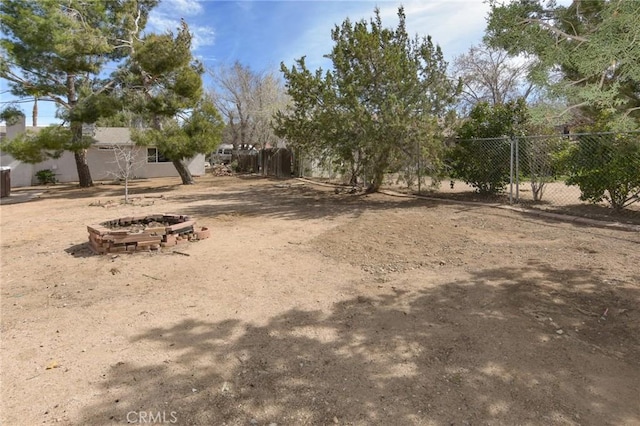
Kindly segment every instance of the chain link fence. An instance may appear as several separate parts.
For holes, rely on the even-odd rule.
[[[638,215],[640,211],[640,132],[621,133],[593,133],[485,139],[455,140],[450,142],[446,161],[451,191],[441,184],[436,192],[442,195],[446,193],[472,191],[479,195],[512,203],[524,204],[530,207],[557,210],[590,211],[608,215]]]
[[[533,208],[601,218],[631,218],[633,223],[640,223],[640,132],[620,133],[593,133],[508,137],[484,139],[450,139],[445,144],[441,162],[431,163],[427,155],[419,155],[419,149],[402,157],[400,167],[386,176],[384,187],[443,198],[517,204]],[[349,183],[349,177],[317,162],[308,162],[303,175],[345,184]]]

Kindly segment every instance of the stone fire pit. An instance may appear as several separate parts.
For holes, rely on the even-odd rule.
[[[89,246],[97,254],[143,251],[158,250],[162,247],[169,247],[185,242],[204,239],[210,237],[210,229],[203,227],[197,230],[194,221],[189,216],[168,214],[152,214],[152,215],[133,217],[124,217],[99,224],[86,226],[89,232]]]

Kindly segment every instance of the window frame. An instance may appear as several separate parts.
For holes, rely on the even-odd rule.
[[[171,162],[171,161],[161,154],[157,147],[148,147],[147,150],[146,162],[149,164],[158,164]],[[155,151],[152,154],[151,151]]]

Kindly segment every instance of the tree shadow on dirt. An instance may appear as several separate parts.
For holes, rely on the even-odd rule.
[[[555,205],[550,204],[546,205],[538,203],[521,203],[524,207],[568,215],[611,222],[619,222],[640,225],[640,211],[636,205],[633,205],[621,210],[617,211],[605,205],[587,204]]]
[[[434,207],[438,205],[431,201],[416,199],[395,199],[379,194],[335,194],[333,189],[314,187],[310,185],[296,182],[274,181],[272,186],[260,185],[245,187],[239,190],[230,189],[225,192],[176,195],[171,198],[175,201],[194,204],[181,209],[181,212],[201,218],[206,217],[214,218],[218,216],[231,214],[270,217],[282,219],[308,219],[329,218],[349,214],[357,216],[366,210],[376,210],[417,207]]]
[[[405,424],[630,424],[640,420],[637,392],[640,381],[640,316],[634,310],[640,296],[637,290],[603,283],[600,276],[581,270],[558,270],[544,264],[531,264],[525,268],[487,269],[472,274],[471,278],[417,291],[403,289],[401,276],[390,290],[371,297],[360,296],[336,302],[330,312],[292,309],[269,319],[265,325],[250,324],[237,319],[211,323],[194,317],[163,328],[152,328],[131,339],[132,350],[156,350],[167,354],[166,362],[141,365],[122,362],[113,365],[95,391],[105,396],[103,402],[85,408],[81,424],[135,423],[139,412],[161,413],[183,425],[240,425]]]
[[[54,185],[43,189],[44,193],[38,200],[64,199],[78,199],[104,197],[124,197],[125,188],[124,183],[120,184],[98,182],[94,186],[87,188],[82,188],[77,185],[67,184]],[[183,186],[179,183],[159,186],[151,186],[152,180],[145,179],[132,181],[129,188],[129,195],[133,197],[149,195],[164,195],[180,189]]]
[[[621,210],[616,211],[608,205],[604,203],[596,204],[586,202],[569,204],[558,204],[557,202],[544,199],[539,201],[520,199],[513,205],[529,209],[545,211],[562,214],[567,216],[567,220],[570,220],[570,216],[581,217],[598,220],[605,222],[620,222],[640,225],[640,203],[633,204]],[[451,192],[425,191],[421,193],[411,192],[412,194],[441,200],[465,202],[473,202],[495,204],[510,205],[508,193],[494,194],[481,194],[475,191],[468,191],[451,193]]]

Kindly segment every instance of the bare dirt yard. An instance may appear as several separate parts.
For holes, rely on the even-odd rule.
[[[139,424],[228,425],[640,425],[640,233],[551,220],[485,206],[374,195],[334,193],[333,189],[300,181],[208,176],[185,188],[175,178],[134,183],[135,205],[121,205],[123,187],[103,184],[86,190],[61,185],[45,190],[38,200],[1,206],[1,423],[8,426],[46,424],[81,425]],[[211,238],[155,252],[93,256],[87,245],[87,225],[121,217],[153,213],[189,214],[212,231]]]

